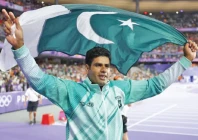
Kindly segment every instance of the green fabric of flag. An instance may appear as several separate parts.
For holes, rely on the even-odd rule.
[[[62,52],[71,55],[79,54],[84,56],[88,50],[96,46],[103,47],[110,50],[112,58],[112,64],[116,66],[119,71],[124,74],[127,74],[128,70],[134,65],[139,58],[143,52],[147,52],[151,51],[157,47],[169,42],[180,45],[184,45],[187,41],[184,35],[174,28],[169,25],[157,20],[148,17],[143,15],[123,10],[105,6],[97,5],[63,5],[72,12],[67,14],[59,16],[46,20],[43,30],[41,34],[40,39],[38,46],[38,52],[48,51],[50,50]]]

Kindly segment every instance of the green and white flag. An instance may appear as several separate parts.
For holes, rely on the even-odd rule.
[[[126,74],[130,68],[139,58],[143,52],[148,52],[163,44],[169,42],[180,45],[184,45],[187,41],[183,34],[174,28],[160,21],[139,14],[110,7],[98,5],[56,5],[47,7],[24,13],[20,16],[20,22],[24,32],[25,44],[30,50],[31,54],[35,57],[42,52],[47,51],[56,51],[65,53],[71,55],[79,54],[84,56],[88,50],[96,46],[100,46],[110,50],[112,58],[112,64],[116,66],[121,73]],[[9,47],[9,43],[5,42],[5,45],[0,55],[0,70],[8,70],[16,64],[13,58],[12,63],[7,64],[6,62],[11,62],[10,59],[12,54]]]

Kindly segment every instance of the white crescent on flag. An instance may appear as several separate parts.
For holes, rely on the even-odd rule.
[[[77,28],[79,32],[89,40],[91,40],[99,44],[111,44],[115,43],[111,41],[102,37],[101,37],[95,33],[95,32],[91,26],[90,21],[90,20],[93,15],[100,14],[116,14],[116,12],[84,12],[80,14],[77,19]]]

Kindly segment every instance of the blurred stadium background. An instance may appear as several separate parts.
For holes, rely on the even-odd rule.
[[[176,0],[99,0],[101,1],[93,0],[42,0],[0,0],[0,9],[4,8],[15,13],[18,16],[26,11],[31,10],[54,4],[72,4],[76,3],[91,4],[101,4],[111,6],[128,10],[142,14],[162,21],[176,28],[184,34],[187,38],[195,41],[198,43],[198,0],[187,0],[189,1],[181,0],[182,1]],[[170,44],[166,44],[158,47],[151,52],[143,54],[136,65],[129,71],[128,76],[132,79],[147,79],[154,76],[163,71],[170,66],[174,62],[178,60],[182,55],[182,47],[176,45]],[[86,75],[85,71],[83,71],[84,63],[84,57],[79,55],[72,56],[68,56],[59,52],[45,52],[36,59],[37,61],[44,71],[62,78],[68,78],[76,81],[80,81],[84,79]],[[22,73],[18,67],[16,67],[6,72],[0,72],[0,92],[16,91],[21,90],[27,90],[27,83]],[[3,32],[2,21],[0,19],[0,50],[1,50],[5,36]],[[195,81],[197,77],[195,70],[193,75],[191,75],[187,72],[185,73],[183,78],[187,77],[186,81],[188,81],[190,76],[194,76]],[[113,73],[111,77],[120,73],[116,69],[112,67]],[[193,61],[193,66],[197,66],[198,62],[198,58]]]
[[[193,40],[198,44],[198,0],[0,0],[0,11],[4,8],[9,11],[13,12],[18,16],[24,12],[27,11],[55,4],[98,4],[111,6],[139,13],[157,19],[166,23],[176,28],[184,34],[188,39]],[[166,44],[159,47],[148,53],[144,53],[135,66],[131,68],[127,75],[130,79],[138,80],[147,79],[157,75],[162,72],[169,67],[175,62],[183,55],[182,51],[183,47],[171,44]],[[84,69],[84,57],[79,55],[71,56],[66,55],[59,52],[51,51],[53,52],[45,52],[35,59],[44,72],[63,78],[71,79],[78,82],[82,81],[86,76],[86,72]],[[19,67],[17,66],[6,72],[0,71],[0,96],[17,92],[24,92],[28,87],[27,82]],[[198,84],[198,58],[193,61],[192,68],[189,69],[179,77],[177,82],[185,83],[187,84],[191,83]],[[5,37],[3,30],[2,16],[0,13],[0,51],[1,51]],[[123,77],[125,76],[121,74],[113,67],[111,69],[112,73],[111,78],[112,78],[116,75],[120,75]],[[4,113],[9,112],[5,110],[0,112],[0,116]],[[1,111],[4,106],[2,107],[0,106]]]

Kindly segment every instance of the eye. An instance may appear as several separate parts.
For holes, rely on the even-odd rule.
[[[108,68],[111,66],[109,64],[105,64],[105,67]]]
[[[101,67],[101,64],[97,63],[94,65],[97,67]]]

